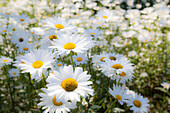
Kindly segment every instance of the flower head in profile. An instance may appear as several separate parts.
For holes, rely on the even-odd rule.
[[[0,66],[12,64],[10,63],[14,61],[11,59],[11,58],[3,56],[1,56],[0,59]]]
[[[42,110],[43,109],[45,109],[44,113],[50,112],[51,113],[55,113],[53,112],[60,113],[65,113],[70,111],[70,109],[75,109],[76,107],[76,101],[66,102],[59,100],[56,95],[49,95],[50,91],[44,88],[40,89],[45,93],[39,93],[40,98],[41,96],[41,102],[37,105],[39,106],[43,106]]]

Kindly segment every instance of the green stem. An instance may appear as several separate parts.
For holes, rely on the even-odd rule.
[[[45,76],[42,72],[42,74],[45,85],[46,88],[46,83],[47,85]]]
[[[59,55],[61,61],[63,66],[64,66],[64,61],[63,61],[61,56]]]
[[[75,71],[75,68],[72,55],[72,51],[70,51],[71,61],[72,61],[73,71]]]
[[[115,100],[104,113],[107,113],[110,108],[116,103],[116,98]]]
[[[8,72],[6,64],[3,68],[5,69],[3,69],[5,73],[4,73],[6,76],[6,78],[9,90],[11,100],[12,104],[11,112],[12,110],[13,112],[14,106],[14,102],[11,89],[10,82],[10,78],[8,76]]]

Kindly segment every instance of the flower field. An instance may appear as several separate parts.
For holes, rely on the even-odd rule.
[[[170,76],[169,60],[170,48],[169,44],[170,38],[170,21],[169,0],[1,0],[0,3],[0,90],[0,113],[78,113],[170,113],[170,94],[169,90],[170,84]]]

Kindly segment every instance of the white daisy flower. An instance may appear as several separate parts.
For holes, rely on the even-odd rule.
[[[115,53],[108,53],[108,57],[109,59],[114,61],[117,60],[124,59],[128,59],[126,57],[121,54]]]
[[[164,82],[161,84],[165,89],[169,90],[170,86],[170,84],[166,82]]]
[[[136,56],[137,55],[136,51],[132,50],[133,51],[128,52],[128,56]]]
[[[11,42],[16,44],[17,48],[18,47],[23,44],[28,43],[30,33],[29,35],[29,33],[25,31],[19,31],[21,30],[15,32],[14,31],[12,35],[13,39],[12,37]]]
[[[47,28],[51,28],[56,29],[60,31],[72,33],[70,32],[73,31],[75,27],[69,23],[72,23],[69,21],[66,22],[61,19],[62,18],[56,17],[52,17],[48,18],[42,21],[46,24],[43,24],[43,26]]]
[[[97,16],[98,18],[107,22],[111,20],[113,16],[113,14],[110,10],[106,9],[104,10],[100,10],[97,14]]]
[[[37,27],[33,27],[35,28],[31,28],[30,30],[33,36],[40,35],[40,36],[45,34],[45,30],[41,29],[43,28]]]
[[[96,37],[94,38],[102,37],[102,30],[96,29],[86,29],[88,30],[84,30],[84,35],[88,37]]]
[[[138,35],[138,37],[137,37],[139,41],[143,42],[147,42],[152,41],[152,37],[149,36],[149,33],[146,37],[146,35]]]
[[[94,46],[94,41],[90,40],[87,39],[87,38],[80,35],[75,34],[69,35],[71,34],[63,34],[61,35],[62,34],[58,35],[58,39],[52,39],[54,40],[50,43],[54,46],[50,46],[50,48],[57,48],[58,52],[57,50],[58,54],[62,54],[64,53],[69,54],[71,50],[72,51],[78,53],[85,53],[86,51]]]
[[[59,69],[60,67],[64,67],[64,64],[61,62],[53,62],[52,65],[52,71],[60,70]]]
[[[16,16],[15,17],[16,21],[20,22],[18,23],[24,23],[22,24],[26,23],[24,24],[28,23],[30,18],[25,14],[20,15]]]
[[[9,70],[9,77],[15,77],[20,75],[20,73],[18,69],[15,69],[13,68]]]
[[[129,80],[133,80],[131,79],[135,76],[133,76],[134,71],[133,73],[134,66],[133,68],[131,63],[128,63],[130,62],[126,59],[122,58],[119,60],[111,60],[107,58],[105,58],[105,62],[100,64],[100,68],[101,66],[100,70],[102,70],[102,71],[106,76],[111,77],[111,79],[118,81],[116,82],[120,81],[120,83],[124,83]]]
[[[20,30],[20,26],[13,24],[12,24],[8,26],[7,31],[10,32],[15,32],[19,30]]]
[[[59,71],[54,71],[54,75],[52,75],[48,76],[47,81],[50,84],[47,84],[48,89],[51,91],[50,95],[56,94],[58,96],[56,97],[62,100],[63,101],[67,101],[69,100],[74,101],[72,100],[80,101],[80,96],[86,97],[88,94],[93,95],[93,89],[91,89],[91,86],[87,86],[93,83],[91,81],[87,81],[91,78],[91,75],[87,75],[87,71],[83,72],[83,68],[79,67],[76,67],[74,72],[73,73],[73,68],[70,64],[69,66],[64,66],[64,68],[60,68]]]
[[[148,73],[144,72],[143,71],[140,75],[140,77],[147,77],[148,75]]]
[[[0,33],[4,34],[8,32],[7,31],[6,27],[1,27],[0,29]]]
[[[70,109],[74,109],[78,106],[76,106],[76,102],[75,101],[67,102],[66,102],[59,100],[58,99],[56,95],[51,95],[50,97],[49,93],[50,93],[47,89],[43,88],[41,90],[45,93],[39,93],[39,95],[41,98],[40,100],[42,101],[37,105],[40,106],[45,106],[41,109],[45,109],[46,110],[42,113],[49,113],[47,112],[51,113],[55,113],[53,112],[58,113],[66,113],[70,111]]]
[[[45,34],[42,38],[40,42],[40,46],[42,49],[46,49],[51,45],[51,41],[53,41],[53,39],[57,39],[57,32],[56,34],[54,30],[50,30],[50,29],[47,31],[45,31]]]
[[[96,27],[107,28],[109,27],[109,24],[107,23],[104,23],[100,24]]]
[[[131,90],[127,89],[126,92],[127,95],[131,96],[135,96],[135,92]]]
[[[133,19],[139,17],[140,15],[140,11],[137,9],[129,9],[131,10],[127,10],[127,14],[124,16],[127,18]]]
[[[5,10],[3,11],[5,12],[0,12],[0,16],[1,15],[5,18],[9,18],[14,16],[15,14],[9,11]]]
[[[31,42],[31,44],[27,42],[26,42],[21,45],[19,45],[18,51],[22,53],[27,53],[31,51],[32,49],[33,51],[33,46]]]
[[[132,31],[127,31],[129,32],[123,31],[125,32],[122,32],[123,37],[128,38],[132,37],[136,32]]]
[[[37,51],[36,49],[33,53],[33,51],[29,51],[31,52],[26,54],[25,55],[20,57],[21,61],[22,62],[18,61],[21,63],[18,64],[20,68],[24,70],[24,71],[21,72],[23,73],[28,72],[33,75],[30,77],[33,79],[36,74],[37,74],[41,77],[43,73],[45,73],[48,67],[49,68],[51,67],[51,63],[54,61],[53,57],[54,59],[54,54],[53,54],[47,50],[43,50],[39,49]]]
[[[3,56],[1,56],[0,59],[0,66],[7,65],[11,64],[13,61],[11,58]]]
[[[170,20],[160,20],[159,22],[161,26],[165,27],[169,27],[170,25]]]
[[[126,95],[126,91],[124,87],[123,85],[123,87],[121,86],[116,85],[116,87],[113,83],[113,91],[110,87],[109,90],[109,92],[112,96],[118,100],[121,105],[123,105],[124,100],[128,98],[129,98],[127,94]]]
[[[92,63],[93,61],[94,65],[98,65],[97,66],[102,63],[106,61],[104,59],[108,57],[108,52],[107,54],[104,50],[100,55],[94,55],[92,58]]]
[[[144,14],[149,14],[153,12],[154,8],[152,7],[147,7],[149,8],[145,8],[140,12]]]
[[[82,54],[80,53],[78,54],[73,56],[73,62],[77,65],[83,64],[87,64],[88,59],[86,54]]]
[[[140,95],[137,95],[136,92],[134,96],[129,96],[128,100],[125,100],[125,101],[127,104],[127,106],[133,106],[129,109],[132,110],[133,110],[134,113],[148,113],[148,108],[147,107],[151,106],[147,103],[150,101],[146,98],[142,98],[144,97]]]

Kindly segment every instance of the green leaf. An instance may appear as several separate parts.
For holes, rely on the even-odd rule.
[[[101,106],[97,105],[92,105],[91,108],[94,109],[101,108]]]
[[[155,87],[155,89],[159,90],[165,93],[169,93],[167,92],[169,91],[161,87]]]

